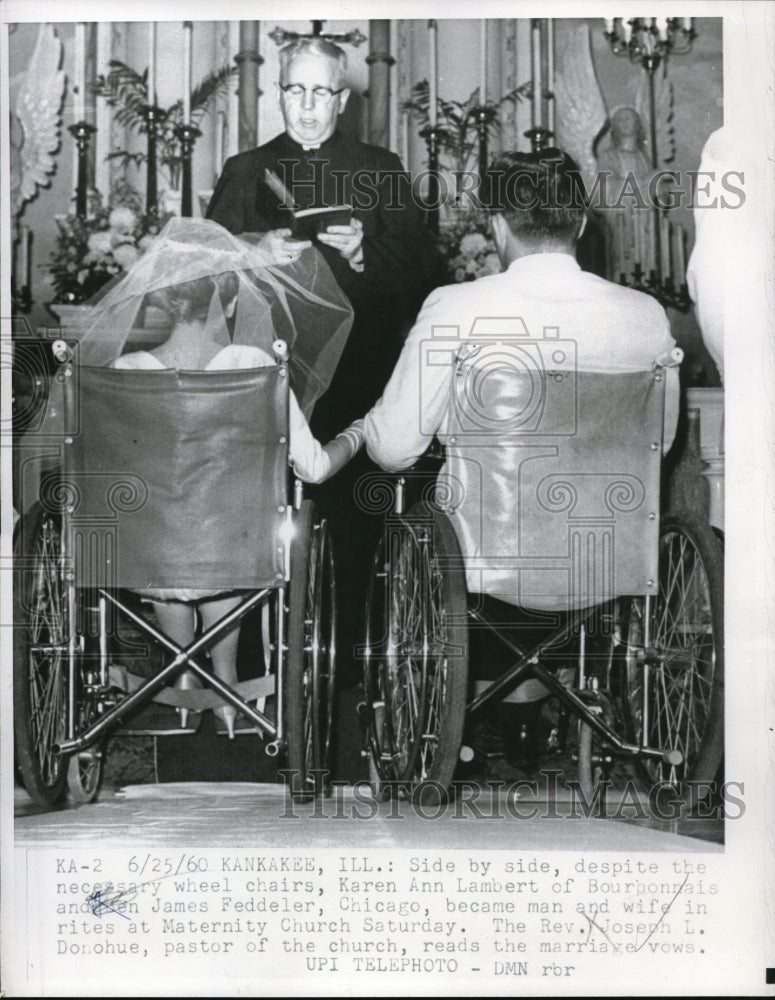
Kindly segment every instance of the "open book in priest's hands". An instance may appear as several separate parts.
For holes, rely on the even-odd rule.
[[[314,240],[318,234],[325,231],[331,226],[349,225],[352,217],[352,208],[348,205],[329,206],[297,210],[291,194],[276,174],[266,168],[265,173],[265,183],[278,197],[283,205],[291,213],[291,238],[298,240]]]

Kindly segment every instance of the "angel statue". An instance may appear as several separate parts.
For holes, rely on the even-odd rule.
[[[557,144],[571,154],[579,164],[591,199],[591,208],[603,222],[607,232],[606,273],[611,280],[646,280],[652,271],[658,272],[655,225],[659,224],[652,206],[653,198],[652,181],[656,172],[648,139],[648,76],[644,73],[634,106],[619,106],[609,113],[597,79],[590,46],[589,25],[577,26],[568,40],[555,86]],[[674,156],[674,140],[672,128],[672,86],[660,80],[655,102],[661,161],[668,162]]]
[[[60,142],[60,111],[65,89],[65,73],[58,68],[61,60],[62,46],[51,25],[41,23],[35,48],[26,71],[17,75],[9,83],[10,130],[11,212],[16,222],[24,204],[35,195],[39,186],[46,186],[56,165],[54,157]]]

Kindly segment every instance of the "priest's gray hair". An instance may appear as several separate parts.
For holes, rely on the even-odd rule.
[[[296,39],[282,48],[279,53],[280,63],[280,82],[285,84],[288,65],[297,56],[308,55],[326,58],[336,63],[338,71],[337,87],[342,84],[347,66],[347,56],[344,50],[335,44],[317,36]]]

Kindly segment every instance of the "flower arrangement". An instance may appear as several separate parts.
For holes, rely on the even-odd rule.
[[[98,76],[92,89],[94,94],[105,98],[109,106],[116,109],[115,121],[138,134],[147,134],[148,125],[146,111],[149,101],[146,70],[141,74],[120,60],[110,60],[110,73]],[[167,108],[156,107],[156,135],[158,163],[171,189],[178,190],[182,165],[182,149],[178,129],[183,123],[183,102],[179,99]],[[216,96],[227,89],[238,68],[226,65],[209,73],[192,91],[190,101],[190,124],[196,127]],[[121,149],[109,153],[107,159],[117,159],[124,168],[131,163],[140,168],[147,160],[147,153],[143,151],[132,152]]]
[[[488,274],[499,273],[501,267],[490,233],[487,213],[470,204],[462,204],[459,196],[451,195],[444,208],[438,241],[446,278],[452,282],[470,281]],[[458,175],[478,167],[480,95],[478,87],[465,102],[450,101],[438,97],[436,123],[441,166]],[[528,81],[511,91],[496,102],[483,105],[486,134],[489,142],[500,131],[500,108],[509,103],[516,104],[530,93],[532,84]],[[429,126],[429,85],[426,79],[413,86],[409,100],[403,102],[402,107],[422,127]]]
[[[140,196],[127,185],[121,185],[113,190],[109,205],[103,206],[99,200],[85,220],[74,214],[56,217],[58,232],[55,249],[51,255],[50,281],[55,291],[54,303],[75,305],[86,301],[114,276],[122,272],[138,259],[158,231],[160,222],[142,213]]]
[[[439,234],[439,246],[447,278],[452,282],[471,281],[486,275],[500,273],[501,266],[494,243],[490,235],[488,218],[486,212],[461,211],[453,221],[445,223],[441,228]]]

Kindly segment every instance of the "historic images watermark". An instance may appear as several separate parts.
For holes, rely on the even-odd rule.
[[[573,175],[566,198],[559,197],[550,177],[531,170],[504,172],[494,169],[481,174],[477,171],[420,170],[410,177],[406,172],[397,170],[380,171],[332,169],[327,174],[333,184],[333,194],[337,204],[351,204],[355,211],[401,211],[411,205],[426,211],[449,205],[485,211],[580,208],[595,211],[651,208],[665,211],[678,208],[735,210],[743,207],[746,201],[744,170],[714,171],[657,169],[647,179],[630,170],[623,177],[609,170],[598,170],[591,182],[584,183],[580,173]],[[324,172],[329,160],[311,159],[312,177],[296,175],[301,162],[293,159],[282,160],[284,183],[297,199],[309,195],[309,208],[323,208],[332,194],[324,186]]]
[[[309,772],[321,788],[329,787],[329,798],[318,797],[313,801],[292,792],[295,771],[284,769],[279,772],[289,791],[280,820],[403,820],[414,817],[427,821],[450,820],[574,820],[597,819],[654,821],[666,823],[740,819],[746,814],[745,783],[741,781],[686,781],[680,789],[666,780],[647,785],[632,780],[616,785],[609,779],[602,779],[589,794],[577,780],[564,780],[564,771],[546,768],[529,777],[509,781],[488,779],[455,781],[450,791],[431,779],[413,787],[408,782],[359,780],[354,783],[333,779],[324,769]]]

